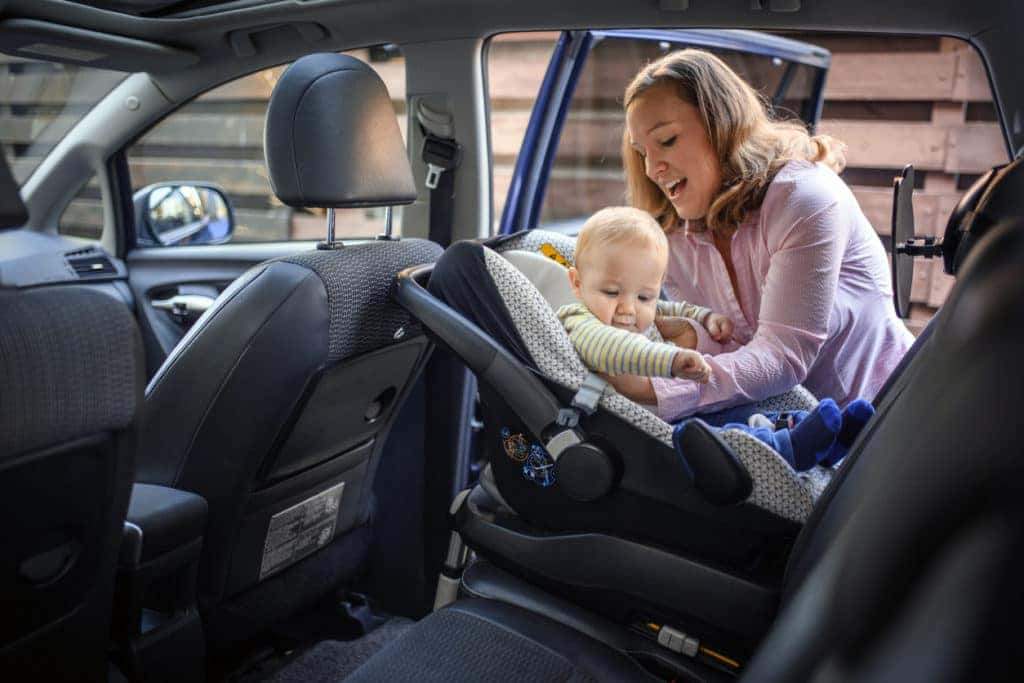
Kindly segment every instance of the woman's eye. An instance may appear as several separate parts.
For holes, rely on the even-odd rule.
[[[661,142],[660,145],[664,147],[670,147],[677,141],[677,136],[671,136],[671,137]]]

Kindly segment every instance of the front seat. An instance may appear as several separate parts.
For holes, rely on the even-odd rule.
[[[432,349],[417,323],[390,299],[396,273],[409,266],[435,261],[441,248],[429,241],[384,239],[322,245],[318,250],[262,263],[235,280],[184,337],[149,383],[137,480],[195,492],[208,500],[209,513],[200,566],[199,598],[209,636],[241,639],[248,628],[271,622],[327,593],[355,574],[368,549],[374,475],[391,423]],[[282,75],[271,96],[266,121],[265,156],[274,191],[286,205],[337,208],[410,204],[416,195],[408,159],[385,85],[371,68],[354,58],[336,54],[316,54],[299,59]]]
[[[140,337],[130,310],[121,301],[90,288],[62,285],[24,291],[0,290],[0,521],[0,669],[7,680],[104,680],[116,561],[132,483],[136,417],[143,402],[143,367]],[[19,226],[27,219],[16,188],[0,154],[0,228]]]

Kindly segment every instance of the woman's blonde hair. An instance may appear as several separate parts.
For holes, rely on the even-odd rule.
[[[747,212],[760,206],[769,185],[780,168],[791,160],[823,162],[838,173],[845,167],[845,144],[827,135],[810,136],[800,121],[772,120],[756,91],[719,58],[703,50],[683,49],[669,54],[642,68],[626,89],[624,103],[626,110],[642,94],[659,85],[671,86],[677,96],[696,107],[702,117],[712,147],[717,153],[722,175],[722,189],[712,201],[704,221],[706,228],[716,232],[737,225],[745,219]],[[646,176],[644,159],[632,146],[627,129],[623,137],[623,153],[628,195],[633,205],[651,213],[667,233],[673,230],[679,220],[670,202],[658,186]]]

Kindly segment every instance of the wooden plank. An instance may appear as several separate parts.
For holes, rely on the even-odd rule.
[[[998,127],[991,123],[967,123],[960,126],[937,126],[930,122],[857,121],[828,119],[821,122],[820,130],[845,142],[848,147],[847,158],[849,167],[898,169],[911,162],[921,171],[977,172],[1005,160],[1005,154],[999,155]],[[619,147],[623,128],[622,116],[616,112],[594,112],[589,114],[570,116],[566,121],[559,153],[564,158],[605,158],[611,163],[620,163]],[[518,153],[530,112],[520,110],[492,112],[492,152],[497,157],[515,157]],[[958,140],[956,154],[947,159],[947,148],[951,139]]]
[[[848,165],[853,167],[898,169],[911,162],[920,170],[940,170],[945,168],[948,132],[946,128],[936,126],[928,122],[904,122],[896,123],[881,121],[864,121],[834,120],[822,120],[818,131],[834,136],[846,143],[848,147],[847,157]]]
[[[953,98],[953,83],[958,59],[956,54],[937,52],[869,53],[861,52],[833,53],[830,71],[826,79],[825,98],[831,100],[945,100]]]
[[[198,97],[198,102],[216,102],[242,100],[253,101],[264,101],[268,100],[275,84],[288,65],[283,65],[261,71],[224,84]],[[399,57],[393,58],[383,62],[370,62],[367,49],[345,52],[365,62],[375,70],[384,82],[392,99],[404,101],[406,97],[405,81],[406,77],[404,59]]]
[[[16,115],[0,114],[0,142],[7,144],[27,144],[36,143],[51,146],[57,143],[80,118],[80,115]]]
[[[852,186],[851,189],[865,215],[879,235],[891,235],[893,190],[886,188]],[[933,234],[939,203],[939,195],[925,193],[921,191],[915,191],[913,196],[915,224],[915,234],[922,236]]]
[[[993,97],[986,70],[979,54],[972,48],[966,47],[955,52],[958,58],[953,89],[953,99],[965,101],[992,101]]]
[[[127,76],[118,72],[92,70],[81,76],[74,72],[58,71],[48,73],[36,71],[21,73],[12,73],[0,71],[0,103],[5,104],[30,105],[93,105]]]
[[[1010,159],[998,124],[983,122],[971,122],[959,127],[950,128],[949,153],[944,168],[947,172],[982,173],[995,165],[1005,163]]]
[[[179,148],[198,147],[208,147],[262,150],[265,118],[262,114],[239,114],[235,115],[182,113],[170,116],[150,130],[134,147],[130,148],[132,154],[146,155],[146,145],[161,145]],[[406,117],[401,116],[396,118],[404,141],[406,133]]]
[[[218,184],[230,194],[261,195],[268,196],[272,195],[266,169],[262,160],[204,159],[181,159],[139,158],[129,158],[129,164],[133,187],[140,187],[157,182],[184,180],[202,180]]]

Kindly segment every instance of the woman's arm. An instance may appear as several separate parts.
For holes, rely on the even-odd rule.
[[[711,381],[707,384],[653,378],[652,387],[657,397],[659,415],[670,420],[699,411],[711,411],[739,403],[757,401],[783,392],[804,380],[828,334],[828,327],[849,230],[849,220],[838,201],[834,200],[794,221],[793,216],[800,213],[799,203],[765,219],[773,222],[766,229],[771,256],[768,272],[763,285],[757,330],[749,343],[735,351],[705,358],[712,368]],[[821,197],[799,197],[816,202],[821,206]]]

